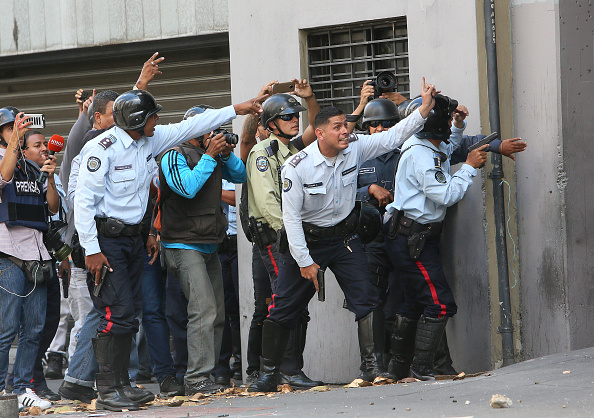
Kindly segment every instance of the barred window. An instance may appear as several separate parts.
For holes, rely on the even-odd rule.
[[[347,113],[352,112],[359,102],[361,87],[365,80],[374,79],[379,72],[386,71],[393,72],[397,77],[397,91],[408,97],[410,88],[409,81],[409,63],[406,18],[400,17],[386,20],[364,22],[309,30],[307,36],[308,65],[310,82],[321,106],[337,106]]]

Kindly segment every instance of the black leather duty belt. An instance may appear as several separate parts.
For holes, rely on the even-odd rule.
[[[128,237],[132,237],[140,235],[142,227],[142,224],[133,224],[135,225],[127,224],[114,218],[95,218],[98,232],[106,237],[110,238],[121,237],[123,236]]]

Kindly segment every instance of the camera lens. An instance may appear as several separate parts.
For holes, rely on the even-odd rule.
[[[234,145],[238,144],[239,140],[238,135],[231,133],[227,133],[226,135],[225,133],[225,138],[226,142],[230,145]]]

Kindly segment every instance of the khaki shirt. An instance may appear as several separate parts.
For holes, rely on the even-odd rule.
[[[272,133],[268,139],[260,142],[253,147],[248,157],[246,167],[247,171],[248,199],[249,215],[258,220],[264,219],[276,232],[283,226],[281,204],[281,189],[279,171],[281,167],[287,159],[298,152],[297,148],[291,143],[287,146],[277,137]],[[270,156],[266,149],[270,144],[272,140],[277,140],[279,147],[278,152],[274,155]]]

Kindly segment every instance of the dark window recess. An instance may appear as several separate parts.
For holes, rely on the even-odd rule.
[[[374,79],[377,74],[383,71],[392,71],[397,77],[398,82],[397,91],[408,97],[410,92],[408,46],[406,18],[402,17],[387,20],[375,21],[309,30],[307,36],[308,65],[310,82],[321,106],[336,106],[349,113],[359,104],[361,87],[365,80]]]

